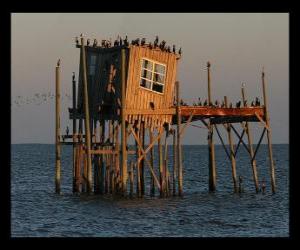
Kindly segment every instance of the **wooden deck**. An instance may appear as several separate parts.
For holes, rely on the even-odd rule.
[[[211,124],[228,123],[233,123],[245,121],[250,121],[257,122],[265,119],[264,114],[264,107],[252,107],[230,108],[225,108],[197,106],[180,106],[180,110],[182,118],[182,122],[186,122],[192,114],[191,122],[192,121],[200,120],[204,119],[211,118]],[[176,123],[176,114],[173,117],[173,123]]]

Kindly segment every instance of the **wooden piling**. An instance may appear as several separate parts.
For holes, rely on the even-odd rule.
[[[56,170],[55,181],[55,192],[59,194],[60,193],[61,179],[61,156],[60,137],[60,60],[59,60],[56,67],[56,115],[56,123],[55,138],[56,149],[55,151],[56,159],[55,172]]]
[[[173,176],[172,174],[173,180],[173,196],[177,195],[176,194],[176,179],[177,167],[176,158],[177,160],[176,151],[176,133],[174,129],[173,131]]]
[[[140,165],[140,172],[141,188],[141,195],[143,196],[145,193],[145,182],[144,171],[145,173],[144,168],[144,160],[141,160]],[[144,150],[145,148],[145,123],[143,122],[141,122],[140,127],[140,141],[143,148]]]
[[[126,61],[126,56],[125,49],[122,49],[122,59],[121,80],[121,136],[122,164],[122,189],[123,195],[126,195],[127,189],[127,150],[126,148],[127,144],[126,136],[127,130],[126,132],[125,109],[125,103],[126,91],[125,93],[126,87],[126,69],[125,65]]]
[[[155,182],[153,177],[151,174],[150,179],[151,177],[150,186],[150,196],[155,196]],[[154,168],[154,148],[153,146],[150,150],[150,163],[153,170]],[[153,132],[151,128],[149,128],[149,136],[150,144],[153,143]]]
[[[76,113],[76,88],[75,73],[73,73],[72,80],[72,96],[73,100],[72,104],[73,112],[73,192],[74,192],[78,191],[76,189],[76,148],[75,144],[76,140],[75,134],[77,133],[76,122],[76,117],[75,119]]]
[[[275,169],[274,165],[272,147],[271,134],[270,129],[267,129],[268,150],[269,154],[269,161],[270,169],[271,183],[272,193],[275,193],[276,189],[275,176]],[[270,127],[270,121],[268,109],[268,103],[266,90],[265,75],[264,68],[262,71],[262,82],[263,92],[264,106],[265,120],[267,127],[271,128]]]
[[[208,128],[208,143],[209,163],[209,191],[215,191],[216,189],[216,172],[215,159],[215,155],[213,139],[213,127],[209,121]],[[210,71],[210,66],[211,66],[209,62],[207,62],[207,66],[208,84],[208,102],[209,104],[212,102],[211,97],[211,90]]]
[[[134,164],[132,161],[130,164],[130,173],[129,171],[130,179],[130,197],[133,197],[133,191],[134,177],[133,168]]]
[[[227,123],[227,126],[228,140],[230,148],[230,157],[232,173],[232,177],[234,189],[234,192],[237,193],[238,191],[237,181],[236,168],[236,162],[234,152],[234,146],[232,140],[231,128]],[[227,96],[224,96],[224,101],[226,109],[228,107],[228,103]]]
[[[182,160],[181,141],[181,137],[180,133],[181,129],[181,122],[180,103],[180,86],[179,81],[176,81],[176,103],[177,103],[176,107],[177,125],[177,157],[178,175],[178,195],[181,196],[183,195],[183,179]]]
[[[99,189],[99,193],[102,194],[104,193],[105,175],[105,169],[104,158],[104,154],[101,154],[99,158],[99,163],[100,179],[99,184],[100,188]],[[100,134],[100,145],[104,143],[105,139],[105,122],[103,118],[101,118],[100,121],[100,126],[99,130]],[[101,145],[100,149],[104,149],[103,145],[102,147]]]
[[[256,160],[254,158],[253,160],[254,153],[252,143],[252,138],[250,130],[250,125],[246,120],[245,124],[245,128],[248,140],[248,145],[250,153],[251,161],[252,170],[253,174],[253,178],[255,186],[256,192],[257,194],[259,191],[259,186],[257,172]],[[244,87],[242,84],[242,89],[241,89],[243,105],[245,108],[245,101],[246,99]]]
[[[162,145],[160,137],[158,140],[158,149],[159,165],[160,181],[160,187],[161,185],[160,192],[160,197],[163,197],[164,195],[164,185],[163,168],[163,158]]]
[[[87,166],[87,192],[90,193],[92,192],[92,172],[91,151],[91,145],[90,124],[89,106],[88,95],[88,88],[87,75],[86,56],[84,43],[84,39],[85,38],[81,37],[81,45],[82,57],[83,75],[83,79],[84,101],[85,121],[85,127],[86,141],[85,139],[86,144],[86,148]]]
[[[141,197],[141,166],[141,162],[138,162],[138,160],[141,155],[141,151],[139,147],[138,148],[138,143],[136,140],[135,144],[136,148],[136,161],[137,159],[136,166],[136,173],[137,179],[136,184],[137,182],[136,188],[136,192],[138,197]],[[138,124],[135,129],[135,131],[138,139],[139,138],[140,140],[140,128]]]

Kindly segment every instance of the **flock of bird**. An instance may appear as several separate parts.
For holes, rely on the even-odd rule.
[[[208,103],[207,99],[202,103],[200,96],[198,99],[198,102],[193,102],[193,106],[200,106],[218,108],[225,108],[225,103],[223,100],[221,104],[217,99],[214,103],[212,102]],[[254,101],[251,102],[250,107],[259,107],[261,106],[260,101],[258,97],[256,97]],[[237,101],[235,107],[237,108],[241,108],[242,101]],[[183,106],[188,106],[188,104],[181,99],[180,101],[180,105]],[[244,107],[248,107],[248,104],[246,99],[244,102]],[[233,104],[231,102],[228,107],[231,108],[233,108]],[[175,102],[174,105],[176,105]]]
[[[18,95],[13,101],[11,105],[15,105],[18,107],[25,105],[31,104],[40,105],[43,103],[50,101],[54,99],[55,99],[55,94],[49,92],[47,93],[35,93],[33,97],[26,97]],[[71,101],[72,99],[71,95],[65,94],[66,95],[61,95],[61,100],[64,100]]]
[[[171,46],[167,45],[165,40],[160,41],[159,43],[159,38],[157,35],[153,43],[152,42],[146,43],[146,38],[142,38],[142,39],[138,38],[131,41],[131,45],[142,46],[146,46],[150,48],[151,49],[158,49],[171,53],[175,53],[176,55],[176,47],[177,46],[173,45],[171,50]],[[88,46],[95,47],[108,48],[120,46],[129,46],[129,41],[127,36],[127,34],[123,40],[119,35],[118,35],[116,40],[114,40],[113,44],[111,39],[107,40],[101,40],[101,46],[98,46],[98,42],[95,38],[92,45],[90,39],[87,39],[87,41],[86,45]],[[76,45],[80,45],[79,39],[77,36],[75,39]],[[182,49],[180,48],[177,53],[181,56],[182,54]],[[81,36],[82,38],[82,33]]]

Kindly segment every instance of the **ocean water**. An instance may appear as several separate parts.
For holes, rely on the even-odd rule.
[[[62,149],[62,194],[58,195],[54,193],[54,162],[55,156],[54,145],[40,144],[16,144],[11,146],[11,237],[18,237],[185,237],[289,237],[289,144],[273,145],[273,149],[276,171],[277,192],[272,196],[270,183],[267,146],[262,144],[257,155],[257,162],[259,179],[266,178],[266,194],[255,194],[249,157],[241,147],[237,160],[237,176],[242,175],[244,179],[244,193],[235,195],[232,191],[231,167],[222,146],[216,145],[217,189],[216,193],[208,193],[208,187],[207,146],[183,146],[184,186],[184,196],[165,198],[151,197],[128,199],[130,198],[114,198],[110,196],[72,194],[72,147],[66,145]],[[148,176],[146,176],[146,192],[149,193]],[[172,162],[172,152],[170,152],[170,169]]]

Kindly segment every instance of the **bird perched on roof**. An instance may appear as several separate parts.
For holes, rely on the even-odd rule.
[[[169,45],[167,48],[167,52],[170,53],[171,53],[171,47]]]
[[[96,47],[98,42],[96,41],[98,40],[94,39],[93,46],[94,47]]]
[[[76,45],[79,45],[79,40],[77,36],[75,39]]]
[[[87,45],[88,47],[90,43],[90,39],[87,39]]]
[[[156,38],[154,42],[154,48],[156,48],[158,46],[159,38],[157,35]]]
[[[244,100],[244,106],[247,107],[247,100]]]
[[[222,101],[221,108],[225,107],[225,103],[226,102]]]
[[[214,106],[212,102],[209,102],[209,106],[213,107]]]
[[[138,37],[135,41],[135,43],[138,47],[140,44],[140,39]]]
[[[260,101],[258,97],[256,97],[255,102],[255,106],[260,106]]]
[[[201,99],[202,98],[198,97],[198,106],[202,106]]]
[[[207,99],[205,99],[203,106],[207,106]]]
[[[180,56],[182,55],[182,51],[181,46],[178,52]]]
[[[101,46],[104,47],[106,46],[106,40],[102,40],[101,42]]]
[[[119,40],[117,38],[114,42],[114,46],[119,46]]]
[[[146,42],[146,38],[142,38],[141,41],[141,46],[144,46]]]
[[[236,104],[236,108],[240,108],[241,104],[241,101],[238,101]]]
[[[123,41],[125,46],[128,46],[129,44],[127,35],[126,35],[124,40]]]
[[[57,62],[57,67],[61,66],[60,65],[60,61],[61,62],[59,58]]]
[[[219,101],[217,99],[215,102],[215,106],[218,107],[219,107]]]
[[[174,44],[173,47],[172,52],[175,53],[176,53],[176,48]]]
[[[161,50],[165,50],[166,41],[164,39],[160,44],[159,46]]]
[[[183,106],[184,106],[184,102],[182,98],[180,101],[180,105]]]
[[[119,39],[119,45],[122,46],[123,45],[123,41],[121,37]]]
[[[230,101],[229,108],[233,108],[233,105]]]
[[[151,41],[149,44],[149,48],[152,49],[153,47]]]
[[[255,105],[254,101],[252,101],[251,104],[252,107],[256,106]]]

